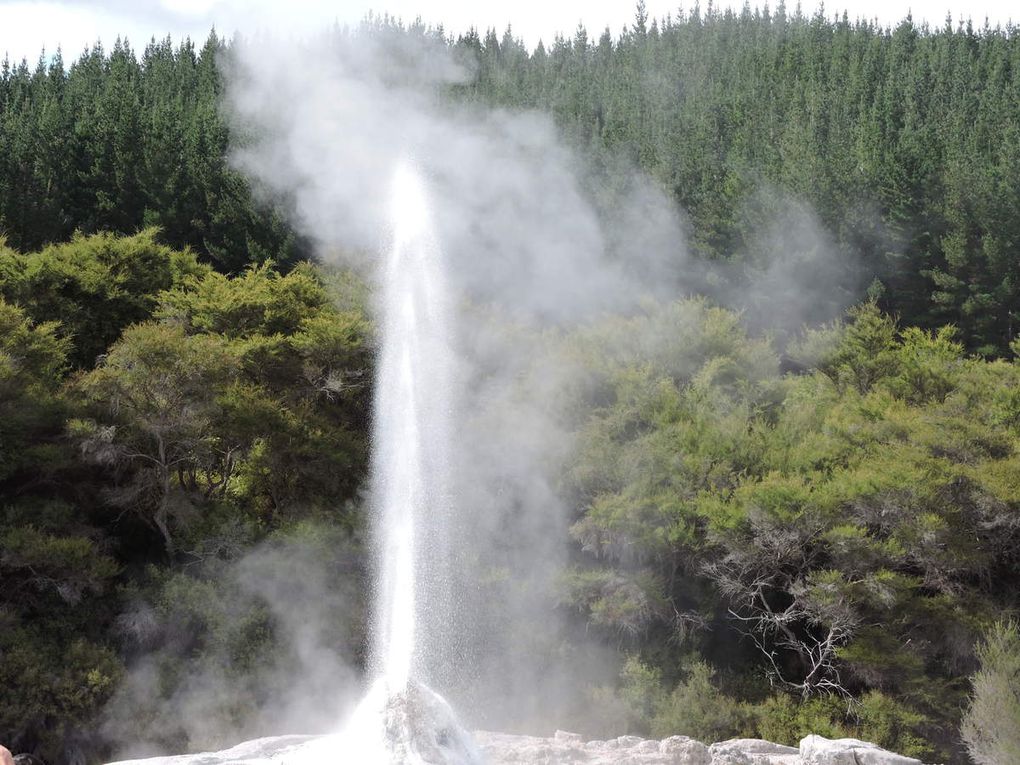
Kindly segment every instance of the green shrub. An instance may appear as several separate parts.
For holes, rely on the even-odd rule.
[[[1014,622],[995,624],[977,653],[981,666],[972,678],[973,692],[971,703],[962,723],[962,737],[971,756],[978,765],[1004,765],[1020,762],[1020,627]]]
[[[919,734],[920,727],[929,722],[927,718],[890,697],[877,691],[871,691],[853,703],[842,697],[833,695],[817,696],[800,702],[790,695],[782,694],[771,696],[753,708],[757,736],[776,742],[794,746],[806,735],[816,734],[830,738],[849,737],[860,738],[905,755],[924,759],[932,757],[934,751]]]
[[[856,724],[853,729],[853,735],[858,738],[876,743],[890,750],[927,761],[931,760],[935,754],[933,747],[920,734],[921,728],[930,722],[925,716],[887,695],[877,691],[871,691],[862,696],[859,704],[854,710]]]
[[[812,733],[835,739],[848,735],[846,728],[837,722],[845,716],[847,708],[843,700],[833,696],[814,697],[806,701],[800,701],[787,694],[775,694],[754,707],[756,733],[762,738],[787,745],[796,746],[802,737]]]
[[[749,736],[753,728],[752,707],[721,692],[714,682],[715,672],[708,664],[700,661],[691,665],[687,676],[660,705],[651,723],[651,733],[660,738],[675,735],[686,735],[702,741],[713,742],[739,736]]]
[[[3,630],[0,634],[0,686],[3,690],[3,702],[0,706],[0,740],[10,741],[18,736],[38,742],[36,752],[49,762],[73,760],[74,748],[82,733],[92,727],[102,707],[110,697],[123,672],[120,660],[110,649],[81,638],[62,635],[55,622],[40,628],[22,628]]]

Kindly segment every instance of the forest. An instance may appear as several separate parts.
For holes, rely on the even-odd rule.
[[[633,23],[621,33],[577,31],[529,49],[508,30],[457,34],[376,20],[401,34],[427,34],[441,41],[472,75],[443,94],[461,104],[551,113],[570,146],[592,163],[590,194],[614,187],[624,165],[645,171],[684,210],[690,247],[703,275],[719,264],[737,292],[767,274],[772,254],[754,233],[794,202],[810,209],[825,231],[846,311],[809,327],[764,328],[703,284],[630,315],[609,316],[541,338],[546,351],[585,365],[587,385],[560,392],[578,444],[560,487],[571,507],[571,568],[563,575],[556,606],[584,635],[595,635],[619,660],[617,680],[589,688],[592,735],[684,733],[705,740],[751,735],[791,744],[806,733],[855,736],[927,761],[1007,763],[1020,756],[1018,692],[1020,580],[1020,344],[1013,326],[1020,290],[1020,38],[1013,27],[879,25],[785,10],[717,11],[710,5],[651,20],[640,2]],[[252,550],[312,550],[342,597],[328,626],[338,650],[357,666],[365,631],[364,487],[368,466],[375,336],[367,285],[355,274],[318,258],[313,244],[290,225],[286,200],[270,199],[231,166],[229,151],[240,142],[221,106],[231,43],[212,33],[203,46],[154,39],[138,52],[126,41],[90,48],[66,65],[61,52],[0,67],[0,740],[58,765],[101,762],[125,737],[110,721],[111,704],[131,709],[131,735],[180,751],[228,744],[223,735],[259,735],[282,674],[300,662],[277,613],[229,571]],[[185,665],[206,667],[223,689],[196,730],[168,726],[165,711],[189,680]],[[154,681],[138,689],[129,680],[145,661]],[[624,342],[644,333],[670,339],[650,347]]]

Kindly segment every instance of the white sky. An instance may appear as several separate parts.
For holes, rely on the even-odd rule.
[[[443,23],[448,32],[461,32],[473,25],[483,30],[494,25],[501,33],[509,21],[517,35],[533,46],[540,37],[548,42],[556,32],[572,34],[581,20],[593,36],[608,24],[614,35],[634,18],[633,0],[499,0],[429,0],[175,0],[107,0],[101,3],[84,0],[0,0],[0,59],[6,50],[14,61],[26,57],[33,63],[44,46],[49,53],[62,46],[65,62],[77,57],[83,48],[100,38],[108,48],[119,34],[128,38],[137,52],[152,37],[189,35],[201,43],[213,25],[227,37],[236,31],[302,31],[333,22],[356,23],[370,11],[389,13],[408,20],[420,15],[427,23]],[[950,10],[954,19],[971,18],[980,27],[987,16],[993,26],[1020,20],[1020,11],[1013,0],[830,0],[825,9],[830,18],[846,8],[852,17],[876,18],[883,23],[894,23],[911,11],[915,19],[941,25]],[[677,10],[679,0],[645,0],[649,14],[656,18]],[[742,0],[717,0],[717,5],[739,7]],[[805,13],[814,11],[816,0],[803,0]],[[794,9],[797,0],[787,0],[788,9]],[[693,0],[686,0],[685,7],[693,6]]]

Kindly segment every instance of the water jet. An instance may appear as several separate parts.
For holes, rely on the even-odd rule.
[[[391,205],[392,228],[389,255],[381,267],[380,306],[381,339],[373,427],[372,516],[375,580],[369,691],[341,735],[364,762],[469,764],[481,761],[468,734],[462,730],[447,702],[422,682],[440,651],[440,636],[429,632],[427,613],[446,610],[450,584],[445,567],[450,502],[449,479],[454,361],[451,340],[450,296],[439,245],[431,224],[424,180],[413,164],[404,162],[394,172]]]

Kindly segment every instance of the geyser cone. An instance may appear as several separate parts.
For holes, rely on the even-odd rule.
[[[410,680],[402,691],[393,692],[381,681],[373,686],[348,723],[343,739],[343,754],[361,765],[480,765],[482,758],[468,733],[462,728],[449,704],[440,696],[419,682]]]

